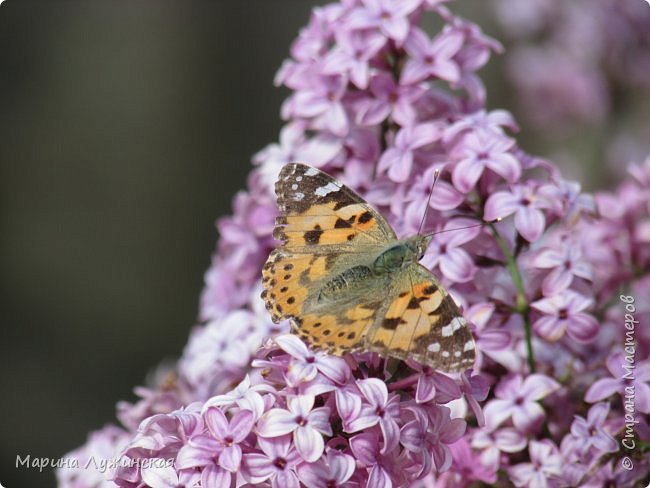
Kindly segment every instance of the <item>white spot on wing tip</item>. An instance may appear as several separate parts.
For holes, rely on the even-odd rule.
[[[441,329],[441,333],[443,337],[448,337],[454,334],[458,329],[462,328],[465,324],[465,320],[459,317],[455,317],[452,321]]]
[[[307,171],[305,173],[306,176],[314,176],[318,174],[318,170],[312,167],[309,167]]]
[[[470,340],[465,343],[463,351],[467,352],[475,349],[475,346],[474,341],[470,339]]]
[[[436,343],[429,344],[428,348],[427,346],[428,351],[433,352],[439,352],[441,347],[440,343],[438,342],[434,342]]]
[[[338,191],[340,187],[333,182],[331,182],[326,185],[318,188],[315,190],[315,194],[322,197],[332,192]]]

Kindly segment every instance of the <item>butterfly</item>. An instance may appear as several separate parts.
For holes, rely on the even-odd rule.
[[[339,355],[354,351],[369,351],[404,360],[411,359],[437,370],[456,372],[468,369],[475,363],[475,343],[466,322],[452,298],[432,273],[418,262],[423,256],[433,236],[418,235],[400,240],[381,214],[352,190],[324,172],[308,165],[292,163],[281,168],[275,187],[279,212],[273,234],[282,244],[271,252],[262,270],[263,291],[262,298],[275,323],[290,318],[292,331],[315,348]]]

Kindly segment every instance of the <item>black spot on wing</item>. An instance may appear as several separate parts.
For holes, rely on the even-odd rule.
[[[363,224],[373,219],[372,213],[368,211],[364,211],[358,218],[358,222]]]
[[[423,290],[423,294],[426,295],[431,295],[436,292],[438,288],[437,286],[432,284],[433,285],[430,285]]]
[[[401,317],[397,317],[393,318],[384,318],[383,322],[382,323],[382,328],[390,330],[394,330],[398,327],[397,326],[404,322]]]
[[[419,306],[419,300],[414,296],[412,296],[407,306],[407,309],[417,309]]]
[[[354,221],[356,217],[355,214],[348,219],[347,220],[339,218],[337,220],[335,223],[334,228],[338,229],[345,228],[351,228]]]
[[[316,225],[313,230],[307,231],[305,232],[304,237],[305,243],[309,245],[315,245],[319,243],[320,238],[324,231],[321,229],[320,225]]]

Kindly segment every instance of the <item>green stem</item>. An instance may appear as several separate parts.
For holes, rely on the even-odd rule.
[[[526,296],[520,271],[516,261],[507,244],[503,238],[502,238],[493,224],[489,224],[499,247],[506,260],[506,266],[510,273],[516,290],[516,300],[515,311],[522,316],[524,323],[525,336],[527,349],[527,356],[530,372],[535,373],[536,369],[532,344],[532,331],[529,316],[529,304]]]

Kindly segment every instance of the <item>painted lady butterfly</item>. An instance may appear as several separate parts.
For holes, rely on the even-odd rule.
[[[270,253],[263,270],[263,298],[274,322],[291,319],[292,331],[315,347],[338,355],[355,350],[371,351],[403,360],[409,358],[436,369],[451,372],[464,370],[474,365],[475,343],[463,317],[450,295],[429,270],[418,263],[430,242],[431,236],[416,235],[400,241],[384,218],[357,194],[322,171],[306,165],[293,163],[283,167],[275,187],[280,212],[273,235],[284,243]]]

